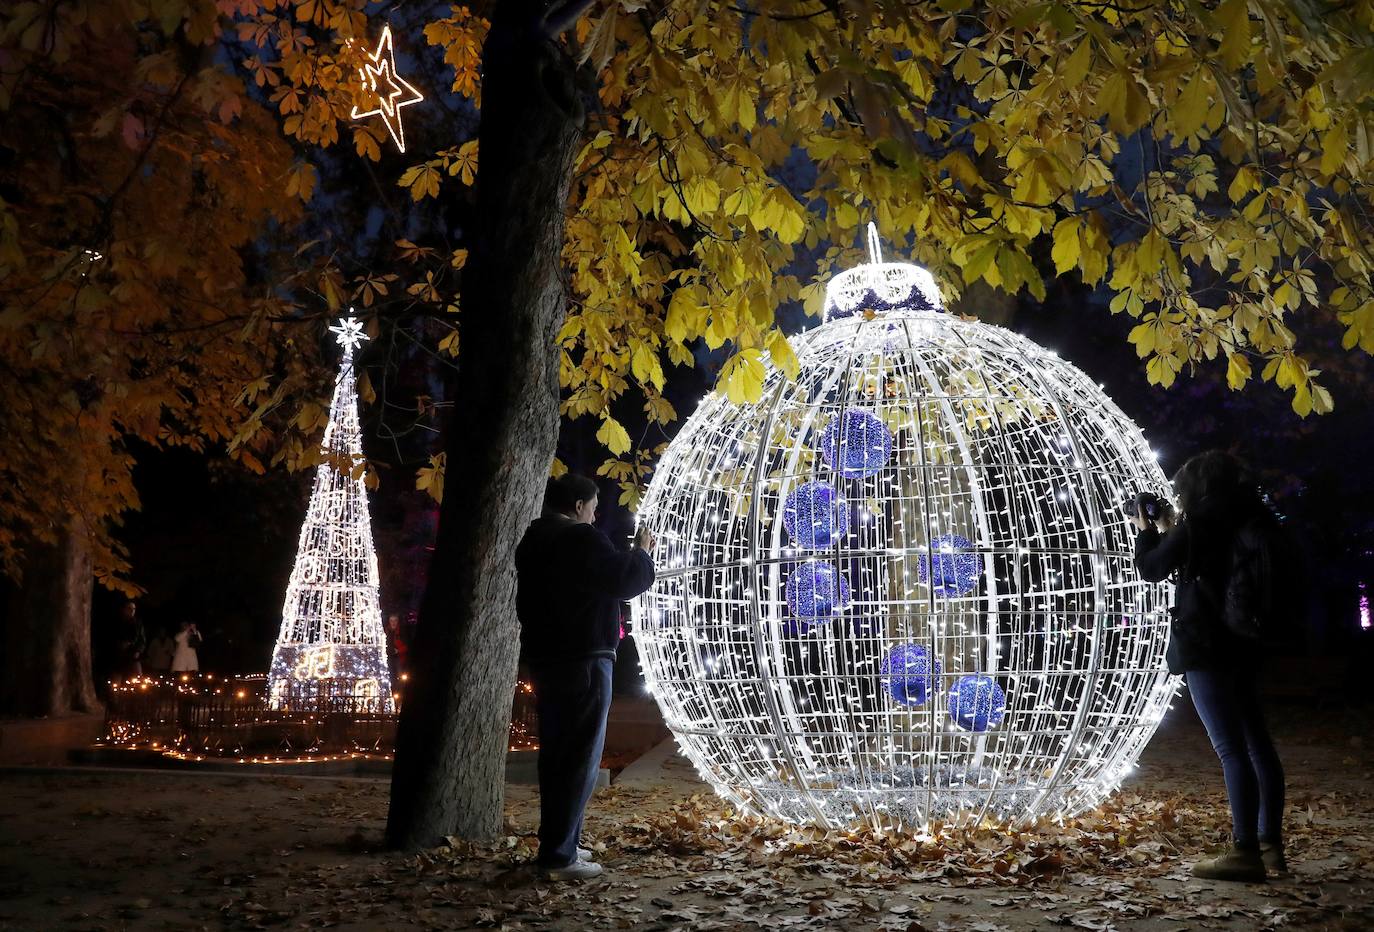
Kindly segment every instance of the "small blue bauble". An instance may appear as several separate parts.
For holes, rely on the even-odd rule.
[[[843,476],[849,478],[864,478],[880,472],[889,462],[893,447],[893,435],[881,419],[869,412],[849,409],[828,424],[822,435],[821,451],[824,461]]]
[[[926,648],[915,644],[901,644],[892,648],[881,661],[880,672],[884,678],[889,695],[899,704],[912,706],[924,704],[927,700],[934,681],[942,672],[942,665],[938,659],[932,660]]]
[[[975,674],[964,676],[958,679],[948,695],[949,714],[954,723],[965,730],[981,732],[999,723],[1005,714],[1006,706],[1006,695],[993,677]]]
[[[967,552],[972,548],[971,540],[960,535],[951,534],[938,536],[931,541],[931,555],[921,557],[918,563],[918,574],[921,582],[929,582],[935,594],[945,598],[965,595],[973,591],[977,586],[983,572],[983,559],[980,554]]]
[[[823,482],[816,481],[802,484],[787,495],[783,511],[783,523],[793,543],[803,549],[825,549],[831,547],[849,531],[849,508],[834,488]]]
[[[809,561],[797,566],[788,577],[785,586],[785,597],[791,613],[799,619],[814,621],[832,616],[850,603],[850,587],[844,576],[830,564],[814,561]]]

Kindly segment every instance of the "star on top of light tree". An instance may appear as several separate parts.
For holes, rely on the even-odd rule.
[[[363,322],[356,318],[346,318],[341,320],[339,325],[329,327],[330,332],[335,333],[337,341],[344,349],[346,353],[350,353],[368,338],[363,331]]]
[[[369,60],[358,69],[364,88],[364,93],[375,97],[374,106],[366,111],[355,105],[351,114],[352,119],[361,119],[373,116],[381,116],[390,134],[401,152],[405,152],[404,131],[400,113],[401,108],[422,101],[423,97],[416,88],[396,74],[393,40],[389,24],[383,30],[376,52],[368,56]]]

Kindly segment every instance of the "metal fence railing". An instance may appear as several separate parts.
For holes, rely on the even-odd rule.
[[[321,683],[309,691],[290,691],[269,702],[265,675],[221,676],[209,673],[139,676],[111,682],[102,745],[155,750],[179,757],[221,757],[255,762],[367,756],[390,757],[394,750],[397,713],[382,710],[375,693],[353,693],[341,684]],[[509,749],[526,750],[538,747],[533,687],[523,680],[514,691]],[[397,709],[402,695],[395,695]]]

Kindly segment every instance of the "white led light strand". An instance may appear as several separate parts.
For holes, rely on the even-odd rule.
[[[283,617],[269,676],[269,706],[273,709],[338,706],[355,711],[394,712],[384,630],[380,617],[378,567],[372,538],[366,490],[362,475],[363,456],[352,353],[365,337],[359,320],[349,318],[332,328],[343,351],[322,448],[331,461],[318,466],[283,609]]]
[[[720,395],[708,395],[667,450],[648,489],[640,517],[660,538],[658,581],[636,604],[639,641],[647,682],[685,754],[720,794],[757,813],[830,827],[865,822],[884,830],[922,831],[933,821],[1062,817],[1094,806],[1119,785],[1161,719],[1176,689],[1164,671],[1170,587],[1142,582],[1133,569],[1133,534],[1121,504],[1139,490],[1168,494],[1168,484],[1137,426],[1079,369],[1013,332],[945,314],[930,273],[911,265],[883,261],[871,237],[871,262],[838,275],[827,290],[826,323],[792,340],[801,366],[795,382],[770,368],[761,403],[736,407]]]

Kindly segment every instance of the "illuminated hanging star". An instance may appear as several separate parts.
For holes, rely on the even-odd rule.
[[[355,105],[350,116],[357,119],[380,115],[401,153],[405,152],[404,132],[400,112],[401,108],[422,101],[423,97],[414,87],[396,74],[392,36],[389,25],[384,28],[376,52],[369,56],[370,61],[358,69],[366,93],[375,97],[375,107],[365,111]]]
[[[363,332],[363,322],[355,318],[348,318],[341,321],[339,326],[332,326],[328,329],[336,335],[337,341],[349,354],[368,338]]]

